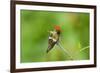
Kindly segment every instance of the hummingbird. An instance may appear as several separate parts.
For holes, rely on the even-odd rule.
[[[49,31],[48,46],[47,51],[46,50],[47,54],[52,48],[53,50],[53,48],[55,45],[55,43],[56,45],[58,41],[59,43],[59,38],[61,33],[61,29],[59,25],[58,27],[57,25],[55,26],[53,31]]]

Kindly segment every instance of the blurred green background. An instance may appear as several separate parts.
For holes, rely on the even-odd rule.
[[[21,10],[20,14],[21,14],[21,32],[21,50],[21,62],[39,62],[56,61],[64,61],[71,60],[71,58],[60,49],[59,48],[57,45],[47,54],[46,52],[48,45],[48,38],[49,34],[48,31],[53,30],[55,25],[59,25],[61,27],[61,31],[60,42],[61,44],[66,50],[69,54],[71,57],[72,55],[73,60],[85,60],[89,59],[89,13],[85,13],[65,12],[47,11],[28,10],[27,10]],[[85,50],[84,47],[87,47]]]

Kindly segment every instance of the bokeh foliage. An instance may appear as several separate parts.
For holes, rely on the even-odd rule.
[[[48,38],[49,34],[48,31],[53,30],[55,25],[59,25],[61,28],[61,32],[60,41],[62,45],[66,50],[72,56],[73,60],[85,60],[89,59],[89,47],[86,49],[80,52],[81,49],[85,47],[89,46],[89,13],[69,12],[62,12],[50,11],[46,11],[28,10],[21,10],[20,15],[21,13],[20,19],[21,17],[21,32],[21,48],[20,46],[21,54],[21,62],[40,62],[55,61],[59,61],[70,60],[70,57],[66,54],[57,46],[55,46],[47,55],[46,51],[48,46]]]

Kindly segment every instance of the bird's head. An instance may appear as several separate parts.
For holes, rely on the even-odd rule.
[[[53,28],[58,32],[56,33],[60,34],[61,30],[60,26],[57,25]]]

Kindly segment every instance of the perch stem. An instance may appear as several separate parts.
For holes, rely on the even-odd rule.
[[[61,42],[57,42],[57,45],[61,48],[59,49],[63,50],[63,52],[69,56],[71,60],[73,60],[72,56],[67,52],[68,51],[64,49],[64,47],[59,43]]]

